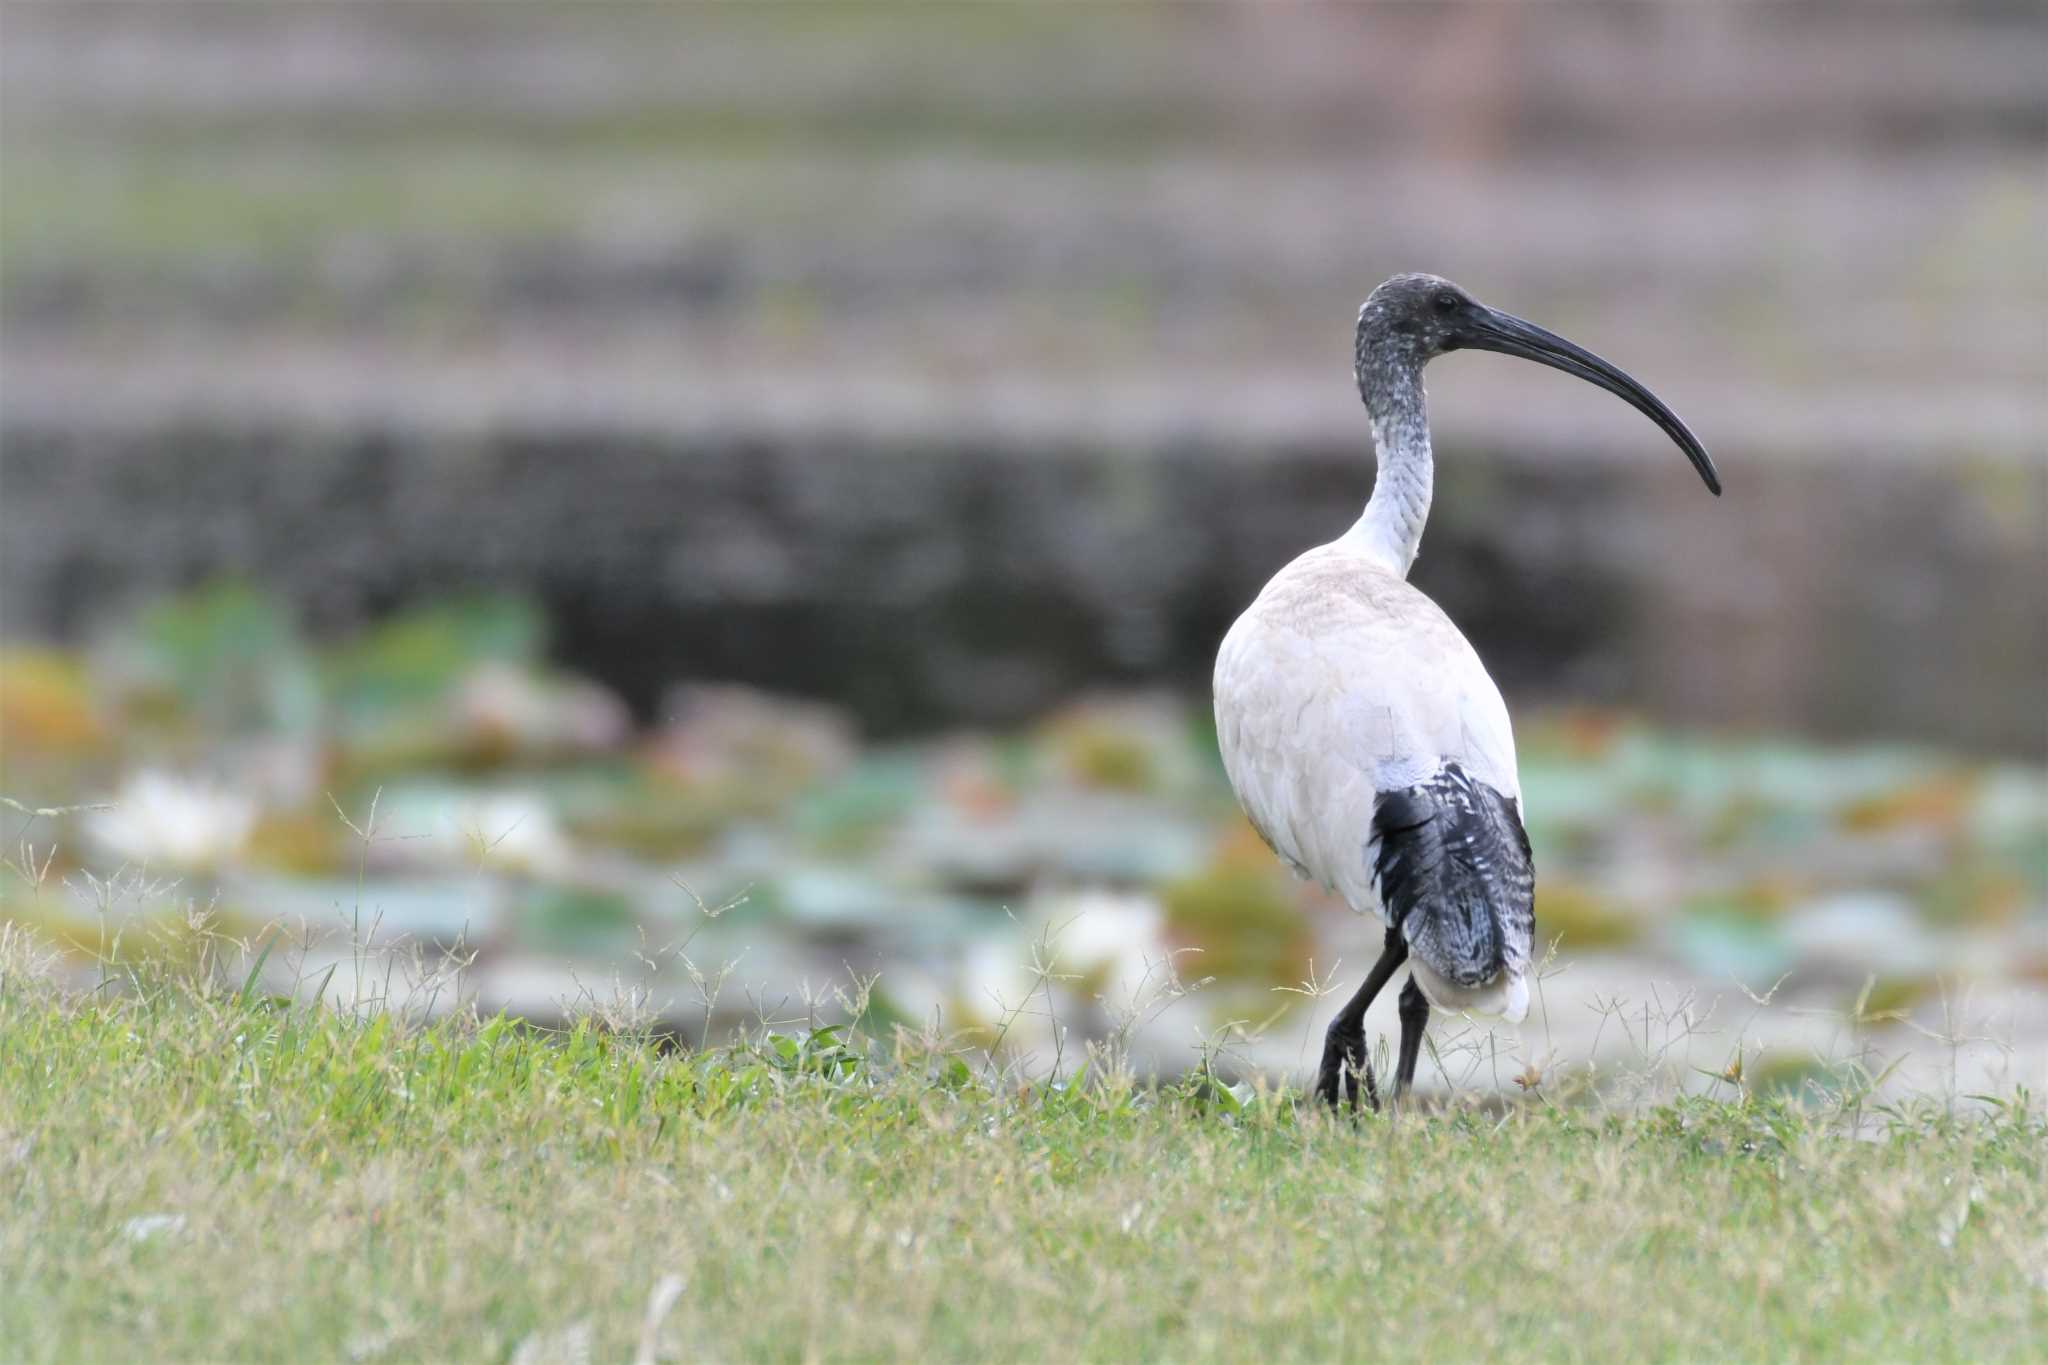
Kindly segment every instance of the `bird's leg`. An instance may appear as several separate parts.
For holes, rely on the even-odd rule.
[[[1411,1087],[1431,1007],[1412,974],[1403,990],[1398,1002],[1401,1030],[1398,1065],[1394,1093],[1395,1103],[1399,1105]]]
[[[1388,928],[1382,954],[1357,992],[1340,1010],[1329,1026],[1316,1084],[1316,1097],[1336,1108],[1341,1102],[1347,1072],[1350,1078],[1350,1096],[1353,1109],[1358,1107],[1361,1082],[1374,1110],[1379,1109],[1377,1092],[1365,1046],[1363,1019],[1368,1008],[1383,986],[1407,958],[1408,947],[1397,929]]]

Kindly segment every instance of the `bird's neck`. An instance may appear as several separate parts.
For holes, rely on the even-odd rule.
[[[1416,558],[1431,503],[1433,483],[1433,460],[1420,367],[1361,368],[1360,387],[1372,424],[1377,460],[1376,482],[1364,512],[1344,539],[1395,574],[1404,578]]]

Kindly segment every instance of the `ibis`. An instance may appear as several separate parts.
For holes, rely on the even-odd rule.
[[[1227,775],[1250,823],[1284,863],[1384,924],[1384,949],[1327,1029],[1315,1094],[1331,1106],[1380,1102],[1364,1038],[1364,1017],[1373,1000],[1404,965],[1395,1100],[1410,1089],[1432,1007],[1520,1022],[1528,1007],[1534,920],[1534,868],[1523,816],[1510,714],[1476,652],[1442,610],[1408,582],[1432,500],[1433,460],[1422,372],[1429,360],[1455,350],[1488,350],[1536,361],[1598,385],[1644,413],[1676,443],[1714,495],[1722,491],[1718,474],[1702,443],[1660,399],[1615,365],[1552,332],[1485,305],[1440,276],[1403,273],[1376,287],[1359,311],[1354,348],[1355,378],[1372,427],[1378,472],[1362,516],[1338,539],[1303,552],[1273,577],[1225,635],[1213,674],[1216,727]]]

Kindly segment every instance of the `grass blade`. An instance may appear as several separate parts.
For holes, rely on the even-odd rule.
[[[250,1003],[259,976],[276,943],[279,933],[274,926],[268,933],[246,976],[238,995],[238,1004],[245,1007]]]

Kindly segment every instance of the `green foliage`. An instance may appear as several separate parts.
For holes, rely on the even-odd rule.
[[[1204,871],[1168,884],[1161,893],[1170,936],[1181,946],[1200,948],[1200,971],[1222,981],[1282,985],[1294,983],[1314,951],[1306,920],[1277,865],[1228,856]]]
[[[537,662],[545,642],[544,622],[537,606],[514,597],[483,597],[436,603],[397,615],[334,650],[327,663],[327,677],[334,700],[346,715],[360,717],[437,700],[477,666],[491,662],[523,666]]]
[[[900,756],[887,758],[866,757],[835,782],[799,796],[792,804],[792,826],[821,849],[836,853],[860,852],[915,808],[923,794],[917,765]]]
[[[12,647],[0,649],[0,750],[18,758],[23,750],[75,753],[93,750],[104,740],[103,727],[92,698],[89,674],[80,660],[53,650]]]
[[[1880,1022],[1892,1019],[1910,1017],[1915,1006],[1925,999],[1939,995],[1939,981],[1922,977],[1874,977],[1849,1003],[1848,1012],[1852,1018],[1868,1022]]]
[[[317,683],[290,613],[272,596],[248,584],[228,580],[155,602],[115,629],[102,654],[111,687],[131,724],[178,729],[198,724],[215,733],[305,729],[314,722],[319,702]]]
[[[557,954],[598,953],[610,956],[620,954],[631,946],[635,917],[626,897],[616,892],[575,887],[536,887],[529,897],[524,918],[524,938],[540,951]]]
[[[1612,904],[1586,886],[1561,878],[1538,879],[1535,910],[1538,937],[1546,942],[1557,938],[1563,951],[1592,950],[1625,946],[1639,939],[1644,929],[1641,915]]]
[[[1152,753],[1142,740],[1104,724],[1075,725],[1058,736],[1065,761],[1079,780],[1088,785],[1115,790],[1144,791],[1154,785],[1156,778]]]
[[[616,780],[563,793],[564,825],[576,838],[652,860],[666,860],[701,852],[718,833],[743,816],[763,817],[776,809],[773,793],[747,790],[743,784],[724,782],[687,787],[629,772]]]

